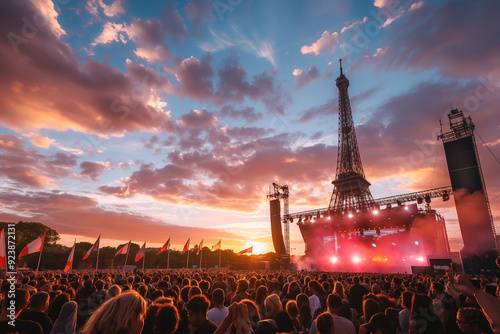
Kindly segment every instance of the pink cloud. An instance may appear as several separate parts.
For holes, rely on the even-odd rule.
[[[258,75],[254,75],[250,83],[247,79],[248,74],[240,64],[237,56],[231,55],[224,59],[223,63],[223,67],[219,69],[218,74],[219,80],[217,90],[215,94],[214,103],[219,106],[229,102],[242,103],[247,98],[256,101],[261,101],[265,106],[269,110],[283,115],[285,109],[292,99],[279,85],[275,84],[275,78],[276,72],[271,72],[271,74],[264,72]]]
[[[94,16],[98,16],[100,11],[102,10],[103,14],[108,17],[116,17],[121,14],[125,14],[125,10],[123,6],[123,0],[114,0],[109,6],[102,0],[88,0],[85,8],[90,14]]]
[[[0,152],[3,152],[0,156],[0,168],[2,171],[2,177],[10,182],[20,186],[27,186],[39,188],[48,185],[54,185],[62,177],[68,177],[71,173],[71,168],[76,165],[77,156],[59,152],[54,155],[42,155],[34,148],[26,148],[22,138],[9,134],[0,134]]]
[[[341,30],[341,34],[342,34],[352,29],[357,26],[363,24],[361,23],[365,23],[368,19],[367,17],[363,17],[365,18],[362,20],[355,21],[347,26],[343,27]]]
[[[199,61],[196,57],[192,57],[182,60],[177,66],[175,71],[177,80],[180,82],[180,87],[178,88],[181,94],[194,99],[202,100],[206,100],[212,97],[214,89],[212,79],[213,81],[214,72],[211,63],[212,58],[208,55],[203,55]]]
[[[30,138],[31,143],[36,146],[42,148],[48,149],[55,141],[54,140],[47,137],[40,136],[40,135],[36,133],[30,132],[31,133],[26,133],[22,135],[29,138]]]
[[[171,131],[172,122],[169,114],[150,102],[153,91],[146,89],[138,100],[136,82],[129,76],[120,72],[107,64],[100,64],[89,58],[83,67],[77,61],[75,52],[49,29],[40,28],[37,35],[25,43],[13,44],[7,39],[0,40],[0,51],[4,59],[0,66],[3,76],[0,86],[2,93],[0,93],[0,122],[6,126],[21,131],[44,128],[63,130],[70,129],[97,134],[103,136],[121,134],[126,131],[162,130]],[[17,3],[2,2],[1,18],[3,31],[19,32],[21,28],[21,16],[32,17],[37,9],[29,6],[21,6]]]
[[[263,117],[262,113],[256,112],[254,107],[247,107],[240,110],[233,108],[235,107],[229,106],[223,106],[220,111],[220,115],[223,117],[228,117],[236,120],[240,119],[244,119],[247,123],[251,123],[263,118]]]
[[[333,53],[335,50],[339,40],[337,32],[333,32],[331,35],[328,31],[324,31],[320,38],[310,46],[305,45],[300,48],[302,54],[308,54],[312,53],[316,55],[320,55],[321,53],[328,52]]]
[[[96,181],[101,174],[106,170],[106,165],[101,162],[97,162],[85,161],[80,164],[81,172],[80,174],[89,178],[94,181]]]

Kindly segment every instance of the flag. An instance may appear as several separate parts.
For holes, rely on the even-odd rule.
[[[6,268],[6,255],[5,238],[4,229],[2,229],[0,233],[0,268]]]
[[[170,236],[169,239],[167,241],[158,252],[156,255],[158,255],[164,251],[165,251],[169,250],[170,246]]]
[[[42,250],[45,234],[44,234],[30,243],[26,246],[25,246],[21,252],[18,257],[20,258],[29,254],[39,252]]]
[[[190,239],[189,237],[183,249],[183,252],[185,252],[189,250],[189,247]]]
[[[66,265],[64,269],[64,272],[67,273],[70,269],[72,265],[73,261],[74,254],[75,248],[75,244],[74,244],[68,258]]]
[[[130,242],[126,244],[119,250],[118,250],[114,257],[116,257],[118,255],[123,254],[127,254],[127,252],[128,252],[131,241],[128,241]]]
[[[221,240],[219,240],[219,242],[213,246],[212,245],[212,250],[219,250],[221,247]]]
[[[253,251],[253,244],[252,246],[239,252],[238,254],[241,255],[247,253],[252,253]]]
[[[199,245],[197,251],[196,255],[200,255],[199,254],[203,247],[203,238]]]
[[[100,234],[98,238],[96,241],[93,245],[87,252],[84,256],[83,259],[84,260],[88,258],[90,256],[91,252],[95,251],[99,248],[100,238]]]
[[[146,242],[145,242],[138,252],[135,257],[135,262],[139,261],[139,260],[145,256],[145,252]]]

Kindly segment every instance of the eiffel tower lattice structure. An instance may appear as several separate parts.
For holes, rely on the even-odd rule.
[[[331,214],[344,214],[348,212],[361,212],[375,209],[378,207],[369,189],[370,183],[366,180],[362,164],[355,131],[348,91],[349,81],[343,73],[342,68],[342,61],[340,58],[340,75],[336,80],[336,85],[339,91],[339,97],[338,101],[339,111],[339,125],[338,148],[336,178],[332,183],[334,186],[328,210]]]

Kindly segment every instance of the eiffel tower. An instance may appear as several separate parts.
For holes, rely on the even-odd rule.
[[[349,212],[360,212],[377,209],[377,206],[369,189],[370,183],[366,180],[358,147],[348,92],[349,81],[343,73],[342,66],[342,61],[340,58],[340,75],[336,80],[336,85],[339,91],[339,125],[338,148],[336,178],[332,183],[334,186],[328,210],[330,214],[345,214]]]

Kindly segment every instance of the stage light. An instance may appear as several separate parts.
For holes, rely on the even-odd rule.
[[[361,262],[361,258],[359,256],[355,256],[352,258],[352,262],[354,263],[358,263]]]
[[[350,212],[348,215],[349,218],[352,218],[353,216]]]
[[[376,244],[372,243],[371,245],[374,247],[376,247]]]
[[[407,210],[408,210],[408,206],[405,205],[404,209]]]
[[[327,219],[330,220],[331,220],[331,216],[328,216]]]
[[[393,246],[396,246],[396,243],[392,243]]]
[[[373,213],[376,215],[379,213],[378,210],[374,210]]]
[[[402,261],[406,262],[406,259],[402,259]]]
[[[417,261],[424,262],[424,258],[422,257],[417,257],[417,259],[416,257]]]
[[[419,243],[418,241],[417,241],[415,241],[415,245],[417,245],[418,247]]]
[[[338,262],[338,258],[336,256],[332,256],[330,259],[331,262],[333,263],[337,263]]]

